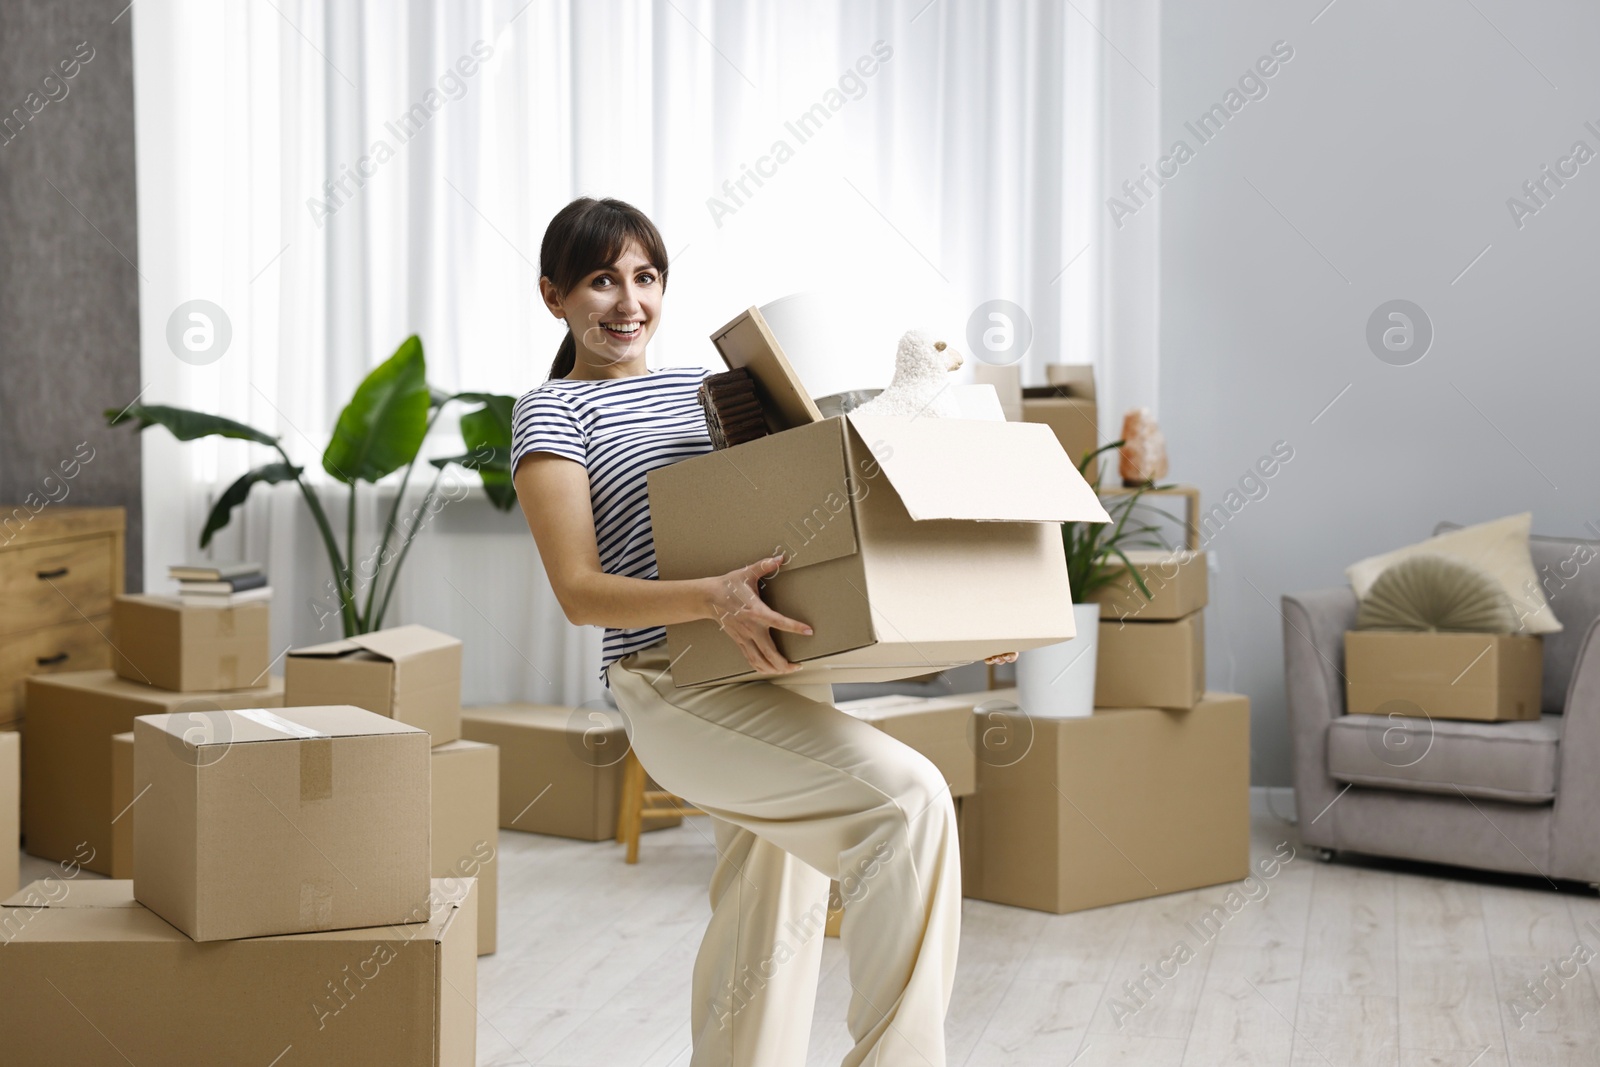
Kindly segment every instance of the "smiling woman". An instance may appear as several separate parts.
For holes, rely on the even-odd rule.
[[[691,1019],[695,1061],[794,1067],[803,1064],[821,962],[820,922],[791,950],[781,935],[825,911],[829,882],[881,856],[870,892],[853,901],[840,930],[857,996],[847,1021],[856,1046],[848,1062],[944,1064],[943,1019],[952,992],[960,923],[960,866],[953,799],[940,771],[925,755],[833,705],[830,685],[800,685],[784,677],[680,689],[674,684],[665,628],[674,623],[714,618],[759,674],[781,676],[799,670],[775,648],[772,630],[810,634],[810,625],[777,613],[761,599],[761,584],[785,562],[779,555],[722,574],[687,580],[659,579],[647,489],[649,471],[713,450],[697,389],[711,371],[696,366],[646,370],[644,353],[661,315],[667,265],[660,234],[644,215],[621,201],[582,198],[557,213],[542,242],[540,291],[548,310],[569,325],[549,378],[513,406],[512,478],[551,585],[570,622],[606,627],[601,676],[629,725],[629,743],[650,777],[712,818],[719,856],[711,882],[713,913],[692,972]]]
[[[597,200],[585,197],[573,201],[553,218],[541,246],[541,295],[551,314],[567,323],[568,329],[551,370],[551,377],[583,381],[645,374],[644,351],[657,326],[668,267],[668,257],[660,235],[651,221],[633,206],[614,199]]]

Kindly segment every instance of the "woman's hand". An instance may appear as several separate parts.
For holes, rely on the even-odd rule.
[[[986,658],[984,662],[991,665],[1014,662],[1017,658],[1017,652],[1011,652]]]
[[[753,669],[760,672],[786,674],[800,669],[799,665],[789,663],[777,649],[770,631],[775,629],[810,635],[813,631],[808,625],[780,614],[765,604],[760,597],[760,581],[776,572],[783,561],[781,556],[774,556],[737,569],[711,580],[711,616],[734,641]]]

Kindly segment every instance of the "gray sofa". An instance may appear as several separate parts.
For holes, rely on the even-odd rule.
[[[1344,714],[1343,633],[1355,625],[1358,600],[1348,586],[1283,596],[1282,605],[1288,711],[1299,834],[1307,845],[1331,853],[1340,850],[1600,884],[1600,542],[1535,536],[1531,546],[1534,565],[1564,631],[1544,636],[1542,715],[1539,721],[1487,723]]]

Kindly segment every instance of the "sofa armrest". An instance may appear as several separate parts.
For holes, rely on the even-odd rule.
[[[1564,708],[1551,845],[1551,876],[1600,883],[1600,618],[1592,621],[1578,650]]]
[[[1282,607],[1286,689],[1292,765],[1299,834],[1306,845],[1330,848],[1337,847],[1334,817],[1326,812],[1341,788],[1328,772],[1327,728],[1345,709],[1344,647],[1343,634],[1355,625],[1359,599],[1350,587],[1336,587],[1282,596]]]

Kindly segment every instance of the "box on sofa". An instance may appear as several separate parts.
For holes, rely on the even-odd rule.
[[[1486,721],[1537,721],[1541,713],[1543,650],[1541,635],[1353,630],[1345,633],[1345,675],[1347,682],[1347,711],[1352,714],[1391,714]]]

